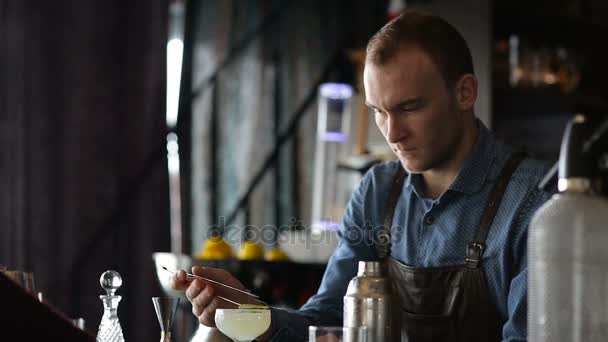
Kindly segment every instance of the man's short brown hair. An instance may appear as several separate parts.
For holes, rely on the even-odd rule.
[[[381,66],[385,64],[398,53],[401,49],[411,47],[419,48],[427,54],[438,68],[448,86],[452,86],[463,74],[474,73],[472,59],[468,45],[460,33],[450,24],[441,18],[436,16],[419,12],[408,10],[388,23],[369,40],[366,50],[366,63]]]

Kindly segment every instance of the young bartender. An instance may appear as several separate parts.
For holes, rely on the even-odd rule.
[[[350,200],[339,233],[340,242],[328,265],[318,292],[300,309],[292,312],[273,308],[271,328],[259,340],[287,341],[306,340],[308,325],[342,325],[342,302],[348,282],[356,273],[358,260],[385,260],[392,283],[402,339],[412,341],[526,341],[527,281],[527,228],[534,211],[551,196],[535,187],[548,169],[548,164],[527,158],[497,140],[475,115],[474,106],[478,92],[478,82],[473,69],[472,57],[466,42],[453,26],[437,16],[408,11],[387,24],[371,38],[367,46],[364,79],[367,106],[372,110],[377,125],[399,160],[381,164],[369,170]],[[172,279],[174,288],[186,291],[186,295],[193,305],[193,312],[203,325],[214,326],[214,309],[231,305],[215,297],[221,289],[200,280],[188,281],[183,270]],[[241,283],[225,271],[193,267],[193,273],[222,281],[242,288]],[[351,238],[381,231],[390,234],[390,245],[384,245]],[[247,296],[241,298],[233,293],[224,294],[246,302]]]

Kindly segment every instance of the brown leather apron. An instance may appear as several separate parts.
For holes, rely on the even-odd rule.
[[[385,261],[392,285],[393,297],[393,340],[413,342],[445,341],[456,342],[489,342],[501,340],[502,324],[488,289],[485,275],[481,266],[485,243],[491,225],[511,176],[523,158],[523,154],[515,153],[510,158],[501,172],[490,194],[474,239],[465,247],[464,264],[455,266],[424,268],[408,266],[390,256],[390,230],[395,208],[401,193],[406,173],[401,166],[394,178],[394,185],[389,195],[384,224],[385,233],[383,243],[378,244],[377,248],[380,258]]]

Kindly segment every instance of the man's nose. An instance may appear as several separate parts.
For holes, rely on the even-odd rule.
[[[386,137],[388,142],[393,144],[398,142],[402,140],[407,134],[407,130],[399,119],[394,116],[389,114],[387,121],[387,130]]]

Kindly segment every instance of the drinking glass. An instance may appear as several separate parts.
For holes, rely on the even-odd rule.
[[[309,342],[367,342],[367,330],[365,326],[359,327],[326,326],[309,326]]]
[[[270,310],[266,309],[216,309],[215,318],[215,323],[218,329],[226,336],[237,342],[250,342],[266,332],[270,326],[271,320],[271,315]]]

